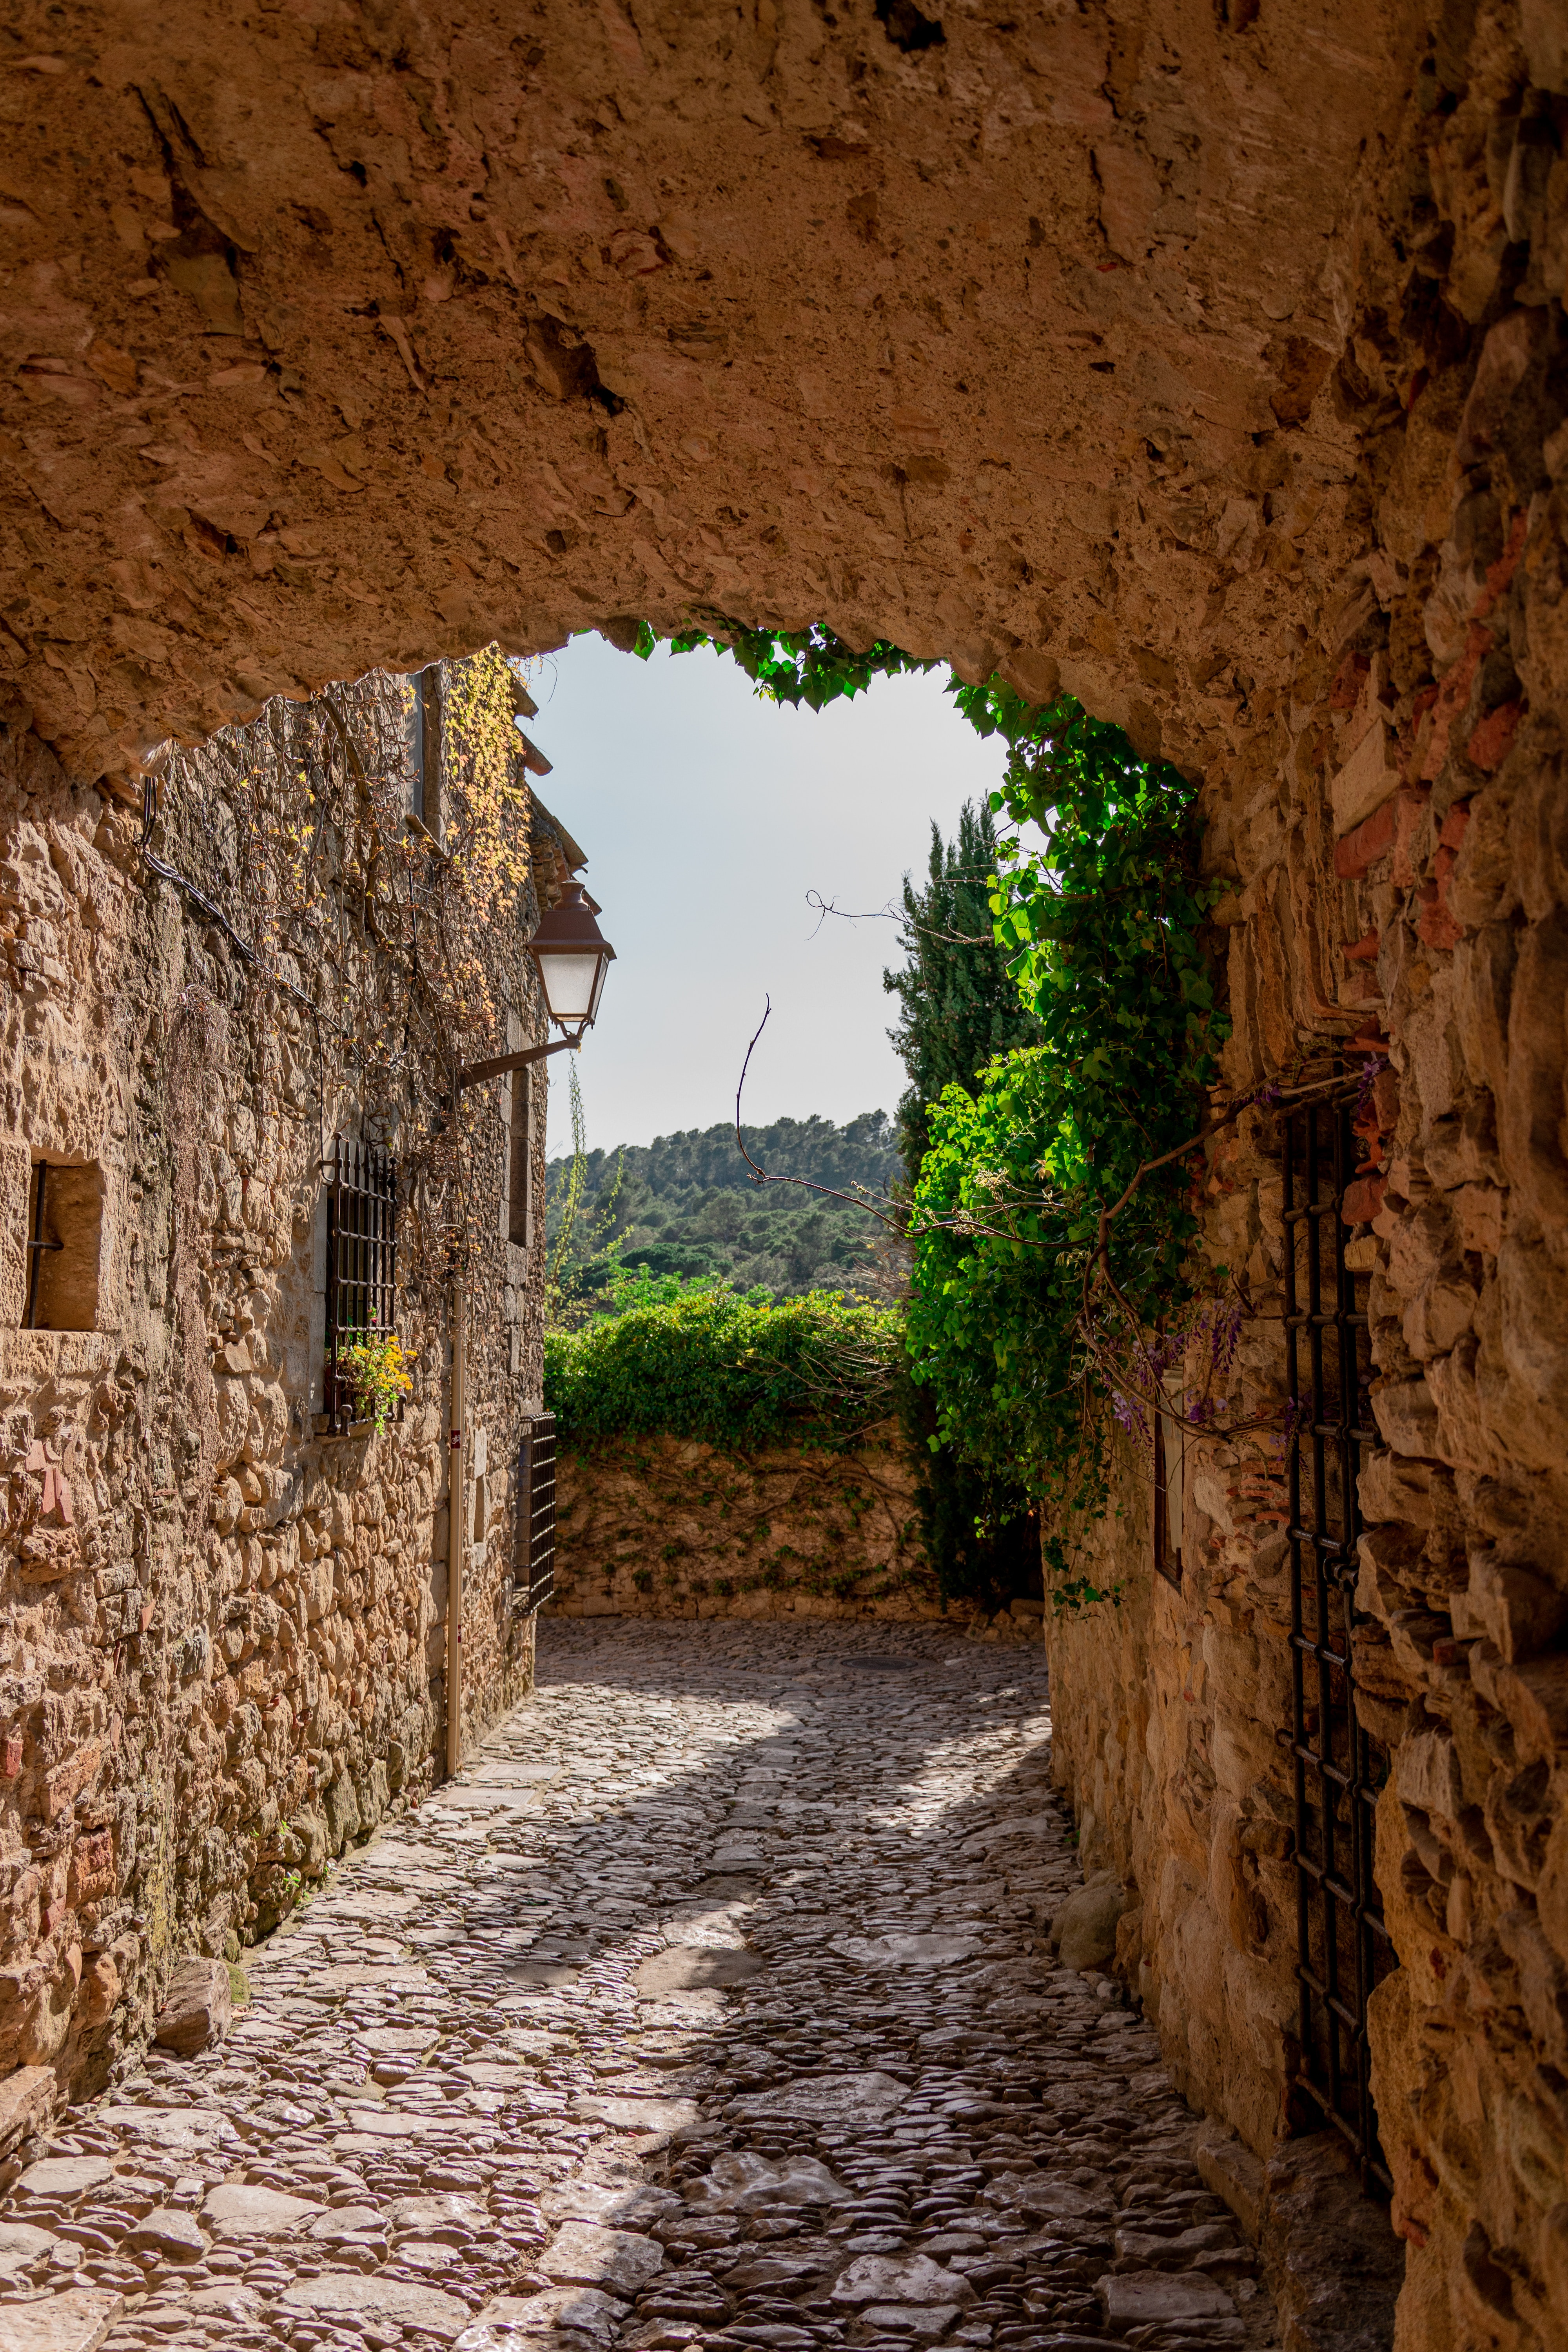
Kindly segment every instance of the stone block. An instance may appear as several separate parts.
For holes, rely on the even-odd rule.
[[[816,2203],[829,2204],[842,2201],[851,2194],[817,2158],[801,2153],[774,2160],[749,2152],[735,2152],[718,2157],[707,2176],[688,2191],[689,2202],[705,2207],[747,2212]]]
[[[872,2328],[917,2340],[934,2341],[942,2336],[960,2315],[958,2305],[888,2305],[868,2306],[860,2314],[864,2324]]]
[[[1114,1958],[1117,1925],[1131,1898],[1115,1877],[1107,1874],[1076,1891],[1056,1913],[1050,1933],[1061,1965],[1079,1972],[1105,1969]]]
[[[1419,1458],[1434,1458],[1440,1454],[1436,1407],[1425,1379],[1373,1385],[1373,1412],[1380,1430],[1394,1453]]]
[[[113,2168],[107,2158],[97,2156],[46,2158],[29,2167],[21,2176],[16,2188],[19,2197],[63,2200],[81,2196],[103,2186],[113,2177]]]
[[[1331,793],[1335,835],[1342,836],[1359,825],[1393,795],[1399,784],[1398,772],[1389,763],[1387,731],[1381,719],[1376,717],[1331,782]]]
[[[663,2250],[654,2240],[640,2234],[584,2223],[568,2223],[540,2259],[539,2267],[544,2276],[563,2284],[590,2285],[629,2295],[638,2293],[663,2266]]]
[[[26,2268],[47,2256],[59,2241],[52,2231],[26,2222],[0,2221],[0,2274]]]
[[[153,2037],[157,2043],[181,2056],[192,2056],[227,2033],[233,2020],[233,1990],[226,1963],[222,1960],[192,1956],[176,1963],[167,1995],[157,2019]]]
[[[166,2262],[184,2263],[198,2261],[208,2251],[209,2242],[193,2214],[174,2209],[158,2208],[137,2220],[121,2242],[130,2253],[155,2254]]]
[[[0,2153],[4,2153],[47,2118],[58,2096],[58,2084],[53,2070],[44,2065],[23,2066],[0,2082]]]
[[[251,2183],[223,2184],[210,2191],[202,2208],[202,2218],[220,2239],[287,2236],[322,2210],[317,2202]]]
[[[1198,2170],[1206,2187],[1228,2205],[1253,2244],[1260,2242],[1264,2225],[1268,2188],[1264,2164],[1238,2137],[1213,2121],[1202,2127],[1194,2151]]]
[[[1453,1738],[1444,1732],[1430,1731],[1408,1739],[1400,1749],[1396,1766],[1396,1783],[1401,1801],[1427,1812],[1456,1820],[1464,1807],[1463,1785],[1459,1757]]]
[[[909,2093],[895,2077],[875,2071],[798,2080],[782,2092],[746,2095],[735,2103],[739,2114],[758,2118],[779,2116],[813,2120],[865,2123],[882,2121],[902,2105]]]
[[[646,2133],[667,2134],[689,2127],[700,2120],[701,2111],[697,2102],[688,2099],[639,2096],[591,2095],[574,2101],[574,2113],[622,2129]]]
[[[339,1853],[361,1829],[361,1814],[353,1783],[346,1773],[338,1776],[325,1790],[323,1801],[329,1852]]]
[[[290,1816],[290,1826],[304,1849],[300,1866],[306,1876],[320,1877],[329,1857],[327,1823],[322,1813],[308,1808],[300,1808]]]
[[[547,2336],[602,2348],[614,2342],[626,2318],[624,2304],[591,2288],[565,2287],[530,2296],[496,2296],[482,2308],[477,2319],[457,2338],[456,2352],[510,2352],[528,2339]]]
[[[328,1554],[301,1568],[300,1585],[308,1620],[311,1624],[320,1622],[332,1606],[333,1584],[331,1555]]]
[[[1394,801],[1385,801],[1376,811],[1337,841],[1334,855],[1334,872],[1340,879],[1363,878],[1373,863],[1392,847],[1396,829]]]
[[[1405,2271],[1405,2247],[1394,2231],[1386,2208],[1363,2196],[1352,2155],[1336,2132],[1323,2131],[1286,2142],[1268,2162],[1268,2224],[1265,2260],[1285,2342],[1306,2352],[1331,2344],[1335,2352],[1380,2352],[1394,2340],[1394,2308]]]
[[[424,2284],[371,2273],[330,2272],[310,2279],[298,2280],[287,2289],[273,2308],[295,2319],[305,2316],[342,2323],[359,2333],[376,2324],[392,2330],[416,2328],[446,2343],[456,2342],[468,2324],[468,2308],[456,2297]]]
[[[5,2306],[0,2320],[0,2340],[5,2352],[97,2352],[124,2308],[123,2297],[115,2290],[91,2287],[75,2287],[40,2301]]]
[[[1110,2326],[1123,2334],[1135,2327],[1179,2328],[1231,2317],[1237,2309],[1231,2296],[1216,2283],[1191,2273],[1132,2272],[1101,2278],[1095,2288]]]
[[[921,2254],[903,2256],[863,2255],[849,2263],[835,2281],[831,2292],[832,2301],[856,2305],[895,2305],[925,2307],[964,2306],[975,2301],[975,2291],[965,2278]]]
[[[362,1785],[356,1791],[360,1810],[362,1830],[368,1830],[380,1822],[386,1812],[391,1792],[387,1767],[381,1759],[375,1759],[369,1767]]]
[[[725,1988],[738,1984],[760,1973],[764,1964],[759,1956],[747,1950],[678,1945],[656,1953],[639,1966],[634,1980],[640,1994],[650,2000],[693,1989]]]

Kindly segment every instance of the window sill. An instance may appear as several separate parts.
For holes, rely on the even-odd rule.
[[[364,1439],[376,1433],[374,1418],[350,1420],[346,1414],[318,1412],[310,1416],[310,1433],[320,1442],[328,1443]],[[400,1398],[388,1418],[387,1432],[402,1427],[405,1417],[406,1400]]]

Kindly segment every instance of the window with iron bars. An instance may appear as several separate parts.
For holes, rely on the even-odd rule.
[[[1373,1872],[1375,1803],[1389,1774],[1388,1753],[1358,1719],[1353,1633],[1360,1534],[1357,1481],[1364,1449],[1378,1441],[1370,1409],[1371,1362],[1366,1292],[1371,1272],[1347,1263],[1342,1197],[1356,1173],[1352,1086],[1339,1100],[1301,1107],[1282,1119],[1285,1232],[1284,1328],[1291,1427],[1288,1460],[1291,1618],[1290,1638],[1300,2011],[1295,2105],[1304,2117],[1332,2125],[1351,2145],[1368,2192],[1392,2192],[1371,2093],[1367,2021],[1369,1996],[1396,1964]]]
[[[323,1403],[334,1427],[347,1427],[359,1416],[355,1393],[340,1369],[344,1349],[371,1336],[385,1336],[395,1328],[397,1260],[397,1173],[394,1158],[384,1147],[338,1137],[330,1160],[327,1222],[326,1350]]]
[[[524,1424],[518,1457],[513,1576],[512,1582],[514,1606],[521,1614],[531,1613],[552,1597],[554,1589],[556,1424],[552,1414],[536,1416]]]

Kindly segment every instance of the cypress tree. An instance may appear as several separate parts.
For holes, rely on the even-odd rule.
[[[900,1018],[889,1034],[911,1083],[899,1104],[896,1122],[906,1184],[911,1191],[928,1142],[927,1108],[952,1083],[977,1096],[979,1074],[992,1058],[1037,1040],[1037,1025],[1022,1003],[992,930],[988,889],[995,865],[995,834],[990,809],[970,803],[960,813],[957,839],[946,845],[933,821],[926,885],[920,889],[905,876],[902,942],[908,961],[902,970],[884,971],[884,987],[900,1001]],[[945,1592],[1003,1599],[1011,1594],[1042,1590],[1037,1520],[1023,1490],[973,1470],[944,1445],[932,1448],[937,1412],[928,1394],[906,1375],[900,1384],[900,1416],[921,1475],[919,1499],[927,1551]]]
[[[926,1109],[952,1082],[976,1095],[979,1072],[997,1055],[1037,1040],[1037,1025],[1023,1004],[993,935],[988,893],[995,865],[995,833],[990,807],[968,803],[960,813],[957,839],[946,845],[933,821],[926,886],[917,890],[910,876],[904,877],[902,943],[908,961],[902,970],[884,971],[884,988],[900,1000],[900,1018],[889,1034],[911,1081],[898,1108],[897,1125],[906,1179],[911,1187],[928,1140]]]

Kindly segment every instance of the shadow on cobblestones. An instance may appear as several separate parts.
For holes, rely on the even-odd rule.
[[[343,1863],[324,1891],[251,1958],[253,1997],[224,2047],[181,2063],[156,2054],[30,2149],[0,2217],[0,2352],[447,2347],[465,2352],[676,2352],[685,2345],[1068,2352],[1118,2343],[1169,2352],[1273,2344],[1273,2317],[1252,2253],[1194,2168],[1194,2121],[1158,2064],[1154,2042],[1108,1982],[1054,1967],[1039,1927],[1079,1877],[1069,1827],[1050,1789],[1044,1654],[962,1643],[938,1627],[671,1625],[605,1619],[542,1627],[539,1696],[496,1727],[456,1781]]]

